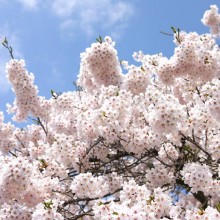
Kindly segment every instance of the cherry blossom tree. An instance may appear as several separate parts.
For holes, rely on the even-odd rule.
[[[32,117],[33,123],[22,129],[9,122],[5,124],[3,112],[0,113],[0,219],[37,220],[71,220],[81,219],[120,220],[154,220],[158,219],[191,220],[220,220],[220,49],[215,40],[220,36],[220,17],[217,6],[213,5],[205,12],[202,22],[210,27],[211,33],[200,35],[194,32],[187,33],[172,27],[176,47],[172,57],[168,59],[161,54],[146,55],[141,51],[135,52],[133,56],[139,65],[130,65],[125,61],[119,61],[114,43],[110,37],[98,38],[81,56],[81,62],[76,91],[58,93],[51,91],[52,97],[48,100],[38,95],[38,89],[34,82],[34,75],[26,70],[25,61],[14,59],[12,49],[5,38],[3,45],[9,50],[12,59],[7,64],[7,76],[16,97],[12,105],[7,105],[8,113],[13,115],[12,119],[17,122],[22,122]]]

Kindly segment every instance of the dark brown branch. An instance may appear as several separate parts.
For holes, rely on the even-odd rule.
[[[44,131],[47,137],[47,131],[41,121],[39,117],[37,117],[37,121]]]
[[[63,203],[63,207],[67,206],[67,205],[76,203],[84,201],[93,201],[101,198],[98,197],[96,198],[82,198],[72,199]],[[118,188],[118,189],[113,192],[114,193],[109,193],[101,197],[103,198],[114,195],[116,193],[122,190],[124,188]]]
[[[184,135],[182,132],[179,132],[185,139],[193,144],[199,149],[205,153],[208,157],[209,158],[211,158],[211,155],[199,145],[196,141],[189,137]]]

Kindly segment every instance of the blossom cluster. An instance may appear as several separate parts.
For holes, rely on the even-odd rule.
[[[169,59],[160,54],[146,55],[141,51],[133,53],[133,57],[140,65],[131,65],[126,61],[119,62],[115,44],[110,37],[100,38],[81,54],[81,64],[77,82],[78,90],[60,93],[52,92],[52,97],[48,100],[38,95],[38,90],[34,82],[34,76],[26,70],[24,60],[13,59],[7,63],[7,75],[16,97],[12,105],[7,105],[9,113],[14,114],[12,120],[20,122],[32,117],[33,123],[21,129],[10,122],[4,123],[4,113],[0,111],[0,219],[26,219],[41,220],[56,219],[61,220],[70,219],[153,220],[161,219],[188,220],[198,219],[211,220],[220,219],[220,52],[215,38],[219,37],[220,17],[217,6],[211,6],[210,10],[205,12],[202,22],[211,27],[211,34],[198,34],[194,32],[187,33],[173,28],[176,47],[173,55]]]

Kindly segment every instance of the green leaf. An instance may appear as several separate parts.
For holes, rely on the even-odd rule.
[[[102,43],[103,41],[102,37],[99,35],[98,39],[97,37],[96,40],[97,42]]]
[[[141,69],[144,73],[145,70],[142,65],[141,67]]]
[[[175,34],[177,32],[175,28],[172,26],[171,27],[172,30]]]
[[[7,45],[8,43],[8,42],[6,37],[4,37],[2,41],[3,46],[4,45]]]
[[[102,111],[102,116],[107,117],[106,114],[106,112],[104,111]]]
[[[150,195],[149,199],[147,201],[147,205],[151,205],[152,201],[154,201],[155,197],[152,195]]]
[[[53,92],[55,91],[51,89],[50,91],[52,96],[53,96],[55,92]]]
[[[50,201],[42,203],[44,204],[44,209],[51,209],[52,207],[50,206],[54,204],[53,203],[52,201]]]
[[[219,213],[220,211],[220,201],[216,206],[216,208],[218,211]]]

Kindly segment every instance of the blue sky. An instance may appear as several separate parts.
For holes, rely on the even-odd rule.
[[[161,34],[160,31],[171,33],[171,26],[177,27],[188,32],[195,31],[201,34],[209,31],[208,28],[202,25],[201,20],[204,12],[208,9],[211,4],[215,4],[220,7],[220,0],[186,0],[182,1],[172,0],[0,0],[0,39],[6,36],[14,50],[15,57],[25,59],[28,71],[34,73],[35,77],[35,82],[38,86],[40,95],[49,98],[51,89],[60,92],[74,90],[73,81],[76,81],[79,70],[80,62],[80,53],[84,51],[99,35],[103,36],[110,35],[116,42],[116,47],[120,60],[127,60],[131,63],[133,62],[132,57],[133,52],[141,50],[146,54],[153,54],[162,52],[166,56],[171,56],[173,52],[174,46],[171,37]],[[5,63],[9,61],[10,57],[3,45],[0,49],[0,109],[4,111],[6,103],[12,103],[15,98],[5,77]]]

